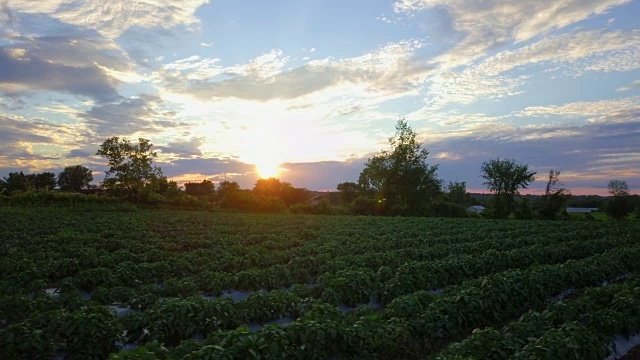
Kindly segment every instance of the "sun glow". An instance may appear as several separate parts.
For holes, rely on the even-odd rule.
[[[280,173],[282,169],[276,164],[269,162],[262,162],[264,163],[260,163],[256,164],[256,170],[259,176],[264,179],[268,178],[277,177]]]
[[[261,178],[265,178],[278,177],[281,173],[283,169],[278,166],[286,161],[286,146],[283,142],[282,138],[272,127],[268,128],[263,128],[256,127],[244,134],[244,144],[248,144],[244,148],[241,158],[246,162],[255,165],[256,174]]]

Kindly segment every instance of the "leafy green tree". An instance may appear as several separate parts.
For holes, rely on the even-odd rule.
[[[289,182],[283,182],[276,178],[270,178],[266,179],[259,179],[255,184],[253,191],[256,196],[270,198],[272,197],[279,198],[284,202],[286,206],[290,206],[294,204],[303,202],[309,199],[311,193],[306,189],[293,187]]]
[[[516,219],[523,220],[529,220],[533,219],[533,213],[529,199],[525,198],[522,198],[518,207],[514,214]]]
[[[279,197],[283,187],[286,186],[278,179],[273,177],[266,179],[258,179],[255,184],[253,191],[256,195],[260,196],[269,197]]]
[[[7,177],[4,177],[2,181],[2,186],[8,193],[12,193],[20,191],[27,191],[30,189],[30,185],[29,178],[21,171],[19,172],[10,172]]]
[[[220,183],[219,183],[217,191],[217,198],[218,200],[222,200],[227,196],[236,192],[240,191],[240,187],[238,183],[236,182],[230,182],[226,180]]]
[[[400,119],[396,126],[396,135],[389,139],[390,150],[383,150],[366,161],[364,170],[360,174],[358,183],[366,191],[373,191],[378,201],[382,204],[384,214],[390,214],[419,215],[423,213],[427,203],[436,198],[441,191],[441,181],[437,177],[437,166],[429,166],[426,162],[429,153],[405,119]]]
[[[471,197],[468,193],[466,189],[466,182],[450,182],[447,186],[447,192],[446,197],[448,202],[454,203],[461,206],[466,207],[470,205],[472,201]]]
[[[345,182],[337,185],[337,189],[340,193],[340,197],[343,203],[347,205],[352,203],[362,192],[362,188],[356,183],[352,182]]]
[[[199,183],[193,182],[189,182],[184,184],[186,194],[189,195],[199,197],[204,197],[208,195],[214,194],[215,188],[215,184],[210,181],[206,179]]]
[[[132,144],[127,138],[112,137],[104,142],[100,147],[96,154],[108,159],[109,170],[105,172],[106,175],[102,185],[109,190],[122,190],[128,193],[138,192],[138,190],[151,182],[151,180],[162,176],[161,169],[153,165],[153,159],[157,157],[157,153],[151,150],[152,145],[148,139],[139,138],[138,144]]]
[[[57,183],[55,174],[51,172],[44,172],[42,173],[38,173],[26,175],[30,185],[30,189],[37,190],[37,191],[44,190],[51,190],[55,189]]]
[[[540,217],[544,219],[558,219],[565,209],[569,199],[570,193],[563,185],[560,179],[560,171],[550,170],[549,176],[544,195],[543,194],[538,203],[538,207],[537,212]]]
[[[304,188],[300,188],[294,187],[290,184],[286,182],[283,182],[284,186],[282,188],[280,193],[280,197],[287,206],[291,206],[295,204],[299,204],[304,202],[310,199],[312,193],[308,189]]]
[[[149,182],[144,188],[154,193],[165,196],[178,196],[182,194],[178,186],[177,182],[170,180],[165,176],[161,175],[161,176],[152,177]]]
[[[93,178],[91,170],[81,165],[77,165],[73,166],[65,167],[63,171],[58,174],[57,183],[59,188],[64,191],[75,192],[80,192],[83,188],[88,188]]]
[[[481,177],[487,181],[483,183],[494,195],[491,202],[493,209],[493,213],[496,218],[507,218],[511,212],[515,210],[515,196],[519,194],[519,189],[526,189],[529,184],[534,181],[536,172],[529,171],[528,165],[517,164],[514,159],[504,159],[498,158],[484,162],[481,167]]]
[[[606,214],[612,218],[618,220],[624,219],[630,211],[630,194],[627,182],[623,180],[614,179],[609,181],[607,186],[609,194],[612,196],[609,201],[605,209]]]

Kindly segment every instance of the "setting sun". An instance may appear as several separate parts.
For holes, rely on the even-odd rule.
[[[258,174],[261,178],[265,179],[278,176],[281,170],[281,168],[277,166],[279,165],[273,163],[265,162],[266,163],[256,164],[256,170]]]

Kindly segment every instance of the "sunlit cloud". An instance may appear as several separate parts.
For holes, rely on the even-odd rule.
[[[33,14],[43,14],[67,24],[95,30],[108,38],[116,38],[132,27],[170,29],[179,25],[190,27],[198,26],[199,21],[194,15],[195,9],[208,2],[208,0],[181,0],[173,1],[169,4],[163,1],[153,0],[144,1],[134,0],[110,0],[107,7],[102,0],[75,1],[55,0],[39,0],[36,7],[30,0],[10,0],[8,4],[8,9],[18,12]]]
[[[486,54],[490,49],[516,42],[522,42],[556,29],[561,29],[590,17],[601,14],[617,6],[630,2],[632,0],[571,0],[560,2],[549,0],[523,0],[515,2],[508,0],[494,0],[477,2],[462,0],[404,0],[394,3],[394,10],[398,13],[413,13],[431,8],[440,7],[445,8],[451,16],[455,30],[464,34],[464,39],[451,51],[440,56],[438,60],[451,66],[466,64]]]

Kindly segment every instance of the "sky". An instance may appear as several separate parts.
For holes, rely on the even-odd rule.
[[[167,1],[155,0],[0,0],[0,178],[13,171],[59,172],[66,166],[81,164],[92,170],[96,181],[102,180],[107,161],[94,154],[103,141],[113,136],[150,139],[158,153],[156,164],[174,181],[234,181],[250,189],[258,178],[270,175],[311,190],[334,190],[339,182],[356,181],[367,159],[387,146],[399,118],[405,118],[429,151],[429,165],[439,164],[438,176],[445,181],[466,181],[468,190],[482,191],[481,162],[496,158],[512,158],[538,172],[538,179],[530,186],[529,193],[542,193],[549,170],[561,171],[561,181],[575,194],[604,194],[609,179],[625,179],[634,193],[640,193],[640,0],[271,0],[179,0]]]

